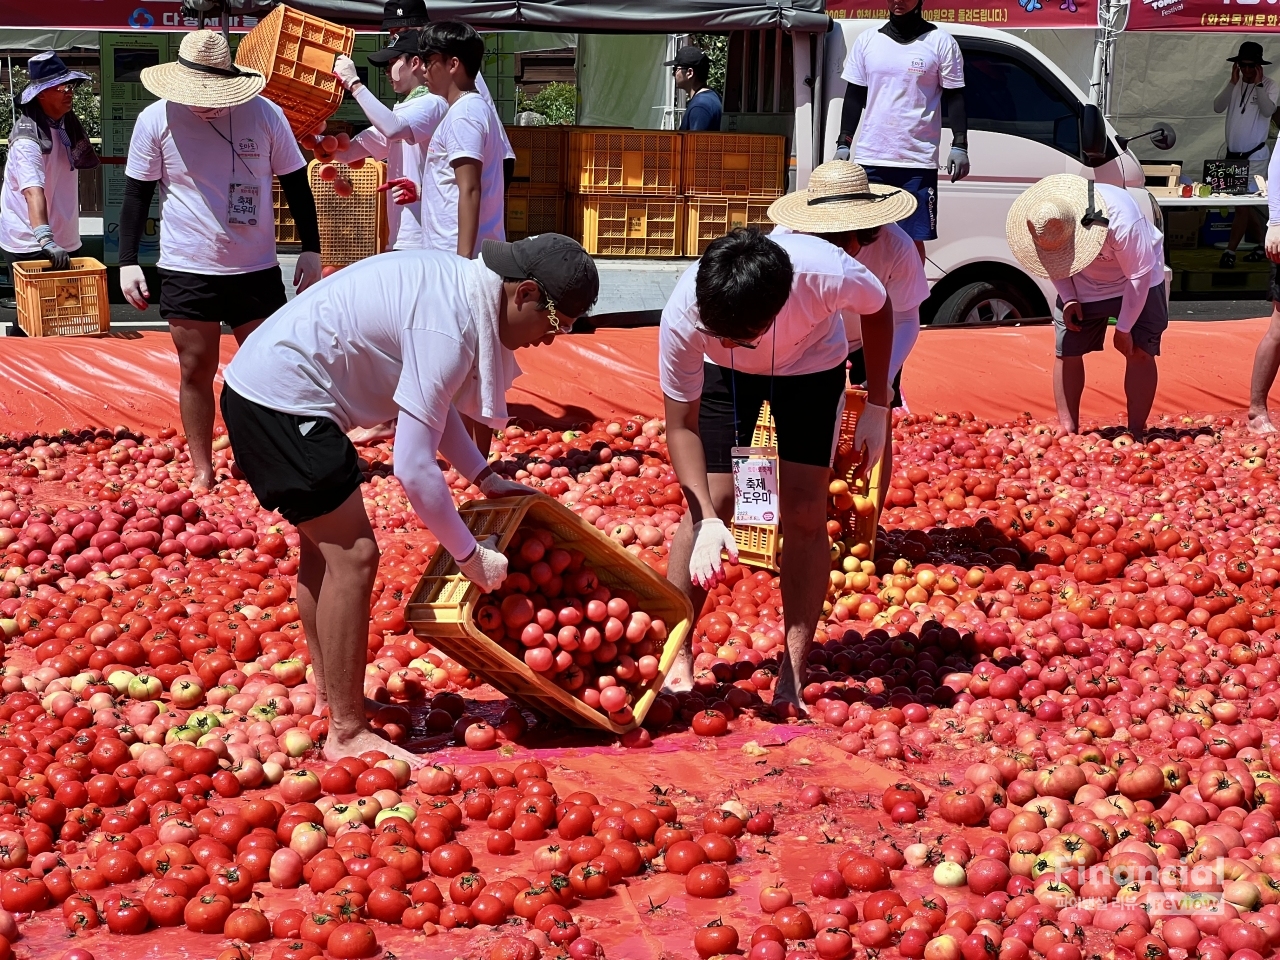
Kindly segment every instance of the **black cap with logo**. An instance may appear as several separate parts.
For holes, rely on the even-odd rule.
[[[370,63],[377,65],[385,65],[402,56],[414,56],[419,55],[419,43],[420,31],[414,29],[397,33],[387,47],[369,54],[367,58]]]
[[[429,19],[424,0],[387,0],[384,5],[384,15],[382,25],[383,30],[418,28],[428,25]]]
[[[707,63],[708,59],[705,52],[696,46],[686,45],[679,49],[674,59],[665,63],[664,66],[674,66],[688,68],[697,68]]]
[[[488,239],[482,243],[481,258],[491,270],[508,280],[530,279],[539,283],[559,314],[574,319],[584,315],[596,301],[599,291],[598,273],[593,260],[580,244],[566,236],[552,233],[533,236],[509,244]]]

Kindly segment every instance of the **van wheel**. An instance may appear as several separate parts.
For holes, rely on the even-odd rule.
[[[932,326],[995,326],[1027,318],[1033,314],[1033,309],[1024,296],[1016,288],[1006,285],[999,286],[986,282],[976,282],[962,286],[941,304],[932,322]]]

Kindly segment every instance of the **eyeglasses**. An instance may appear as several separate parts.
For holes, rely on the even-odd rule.
[[[765,331],[752,340],[743,340],[731,337],[724,336],[710,331],[699,325],[694,325],[697,331],[705,336],[731,344],[733,347],[751,350],[757,349],[761,340],[765,335]]]

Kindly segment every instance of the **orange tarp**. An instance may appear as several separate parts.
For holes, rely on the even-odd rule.
[[[0,350],[0,433],[51,432],[67,427],[124,425],[147,434],[179,422],[177,403],[178,364],[168,334],[149,332],[102,339],[5,339]],[[986,330],[925,330],[907,364],[903,387],[910,407],[918,411],[967,409],[997,422],[1027,412],[1045,420],[1054,416],[1052,390],[1053,330],[1048,326]],[[550,346],[521,350],[517,356],[525,372],[507,398],[514,416],[541,423],[567,425],[634,414],[661,415],[663,403],[657,381],[657,329],[607,330],[588,336],[566,336]],[[1266,319],[1221,322],[1174,322],[1164,337],[1155,413],[1242,411],[1246,407],[1253,352],[1268,323]],[[1123,411],[1123,358],[1110,347],[1087,360],[1088,380],[1081,415],[1114,423]],[[223,337],[222,360],[228,362],[235,350],[233,338]]]

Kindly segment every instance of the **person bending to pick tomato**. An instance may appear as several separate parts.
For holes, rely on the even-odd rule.
[[[868,465],[880,460],[888,430],[888,374],[892,341],[892,306],[881,283],[829,237],[872,225],[859,215],[856,226],[848,217],[850,204],[874,205],[870,199],[815,192],[814,176],[809,188],[774,204],[770,217],[824,237],[793,233],[770,238],[753,229],[739,229],[713,242],[699,262],[684,272],[663,312],[659,343],[659,375],[665,399],[668,446],[689,507],[671,547],[668,578],[688,594],[695,610],[701,609],[707,591],[724,579],[724,553],[737,562],[736,543],[725,523],[734,515],[733,447],[748,445],[763,403],[770,400],[778,438],[779,515],[787,546],[781,574],[787,645],[774,698],[775,707],[782,716],[798,716],[808,651],[825,596],[830,555],[826,526],[826,494],[844,394],[847,342],[840,312],[846,310],[863,316],[871,398],[854,442]],[[689,689],[693,680],[692,650],[687,642],[665,679],[668,690]],[[814,211],[812,216],[783,217],[792,206]]]
[[[1047,176],[1026,191],[1012,204],[1005,227],[1011,250],[1027,271],[1051,280],[1058,292],[1061,317],[1056,319],[1055,397],[1060,425],[1067,433],[1078,433],[1080,401],[1085,383],[1084,355],[1103,349],[1109,318],[1117,320],[1112,344],[1126,359],[1125,387],[1128,431],[1141,442],[1157,386],[1157,362],[1163,333],[1169,322],[1164,282],[1163,237],[1124,188],[1095,182],[1073,174]]]
[[[453,400],[474,373],[483,417],[505,416],[505,354],[521,346],[549,342],[594,304],[599,288],[595,265],[580,245],[562,235],[546,234],[510,244],[486,240],[477,261],[438,251],[400,251],[369,258],[323,280],[267,319],[226,369],[222,408],[236,460],[261,503],[297,526],[302,541],[296,593],[322,703],[330,708],[330,726],[324,753],[330,761],[376,748],[417,764],[417,757],[382,740],[368,725],[362,695],[370,598],[380,555],[362,500],[359,458],[345,431],[396,419],[396,472],[414,509],[468,578],[488,592],[502,585],[508,564],[493,542],[477,543],[456,509],[436,459],[438,452],[488,497],[536,494],[532,489],[494,474],[466,431]]]

